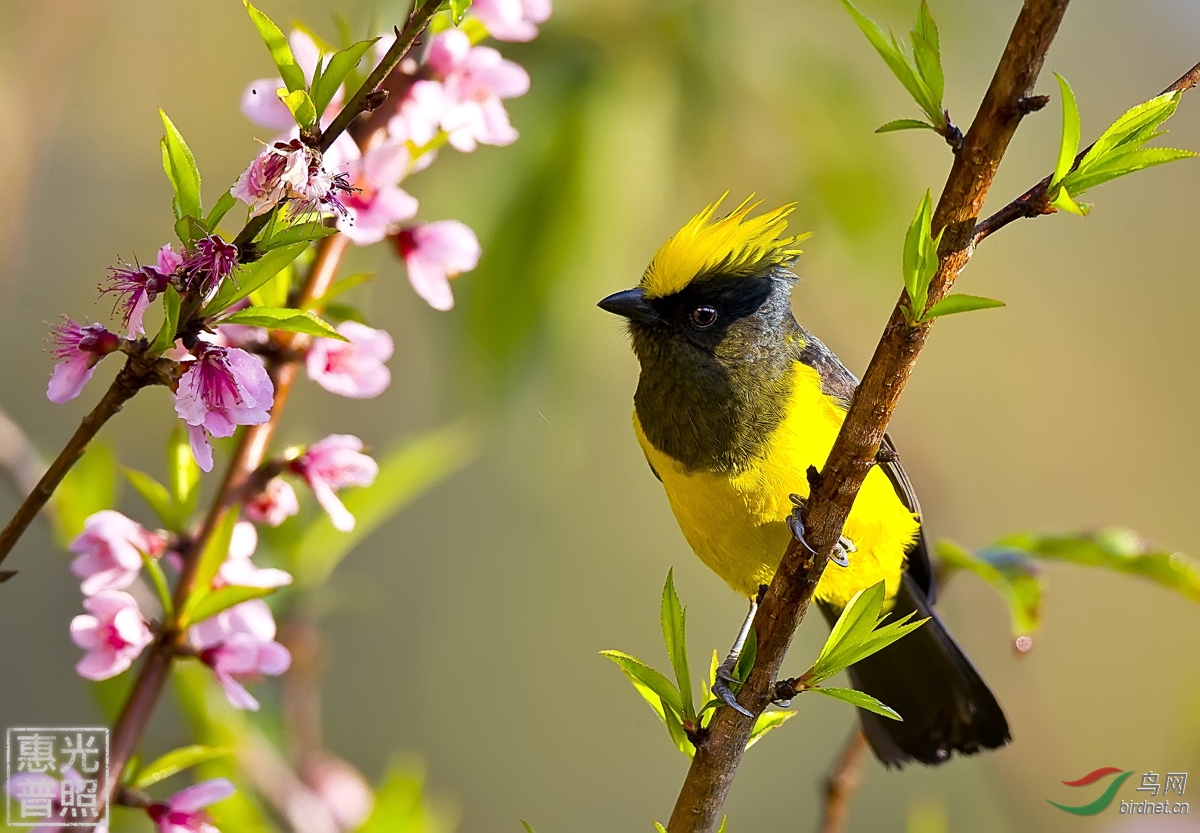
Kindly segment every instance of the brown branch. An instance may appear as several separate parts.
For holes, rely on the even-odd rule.
[[[1047,191],[1051,182],[1052,175],[1048,175],[1023,194],[974,226],[973,245],[977,244],[993,233],[1017,220],[1056,213],[1057,209],[1051,207],[1047,198]],[[1185,92],[1200,83],[1200,62],[1163,91],[1159,95],[1175,92]],[[1095,144],[1085,148],[1076,155],[1071,170],[1075,169]]]
[[[861,484],[873,466],[892,413],[933,323],[910,327],[905,320],[906,297],[902,293],[854,398],[832,450],[802,513],[808,546],[791,541],[754,619],[758,642],[757,661],[739,695],[740,704],[758,716],[773,699],[775,682],[788,647],[844,525]],[[1047,52],[1068,5],[1068,0],[1026,0],[960,153],[956,154],[933,219],[934,234],[944,229],[940,263],[929,290],[929,306],[946,296],[971,253],[973,228],[998,165],[1025,111],[1020,102],[1031,92]],[[715,828],[755,720],[729,708],[721,708],[710,723],[708,738],[697,750],[668,825],[669,833],[708,833]]]
[[[843,833],[848,816],[850,802],[861,781],[863,760],[868,744],[865,736],[860,728],[856,727],[827,776],[823,791],[824,803],[820,833]]]
[[[122,409],[125,403],[144,387],[170,381],[165,362],[174,367],[174,362],[147,357],[143,352],[135,352],[128,356],[126,363],[95,407],[83,419],[73,435],[32,489],[0,534],[0,563],[2,563],[33,520],[48,501],[65,476],[84,454],[89,444],[106,422]],[[3,575],[11,578],[12,572]]]

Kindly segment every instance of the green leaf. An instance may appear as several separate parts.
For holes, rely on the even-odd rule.
[[[373,486],[340,492],[339,497],[358,522],[352,532],[344,533],[335,529],[323,513],[305,530],[293,555],[294,573],[298,587],[310,588],[322,585],[339,563],[355,546],[417,497],[473,460],[478,452],[479,443],[475,432],[464,424],[456,424],[437,430],[392,449],[380,459],[380,470]]]
[[[1062,132],[1058,157],[1050,185],[1051,188],[1058,184],[1069,173],[1078,152],[1080,137],[1080,116],[1075,96],[1068,82],[1062,75],[1055,73],[1061,92],[1063,104]]]
[[[670,737],[677,748],[690,759],[695,755],[695,748],[688,737],[686,732],[678,715],[671,710],[666,709],[662,716]]]
[[[937,549],[939,557],[948,569],[965,569],[977,575],[996,589],[1007,604],[1011,617],[1013,637],[1029,636],[1039,628],[1043,587],[1038,567],[1026,553],[1010,548],[994,548],[975,554],[949,541],[938,541]]]
[[[287,41],[279,27],[268,17],[246,0],[242,0],[255,26],[268,49],[273,60],[286,87],[289,92],[304,90],[306,85],[303,72],[296,60]]]
[[[126,479],[150,507],[165,526],[173,531],[178,531],[177,526],[178,521],[173,502],[167,487],[157,481],[149,475],[143,472],[123,467],[122,471]]]
[[[696,715],[692,695],[686,640],[686,610],[681,604],[673,584],[673,569],[670,569],[664,585],[660,610],[661,627],[669,659],[673,668],[683,707],[681,716],[688,721],[694,721]]]
[[[334,227],[327,225],[323,219],[317,219],[312,221],[297,223],[276,234],[263,244],[261,248],[265,251],[301,242],[309,242],[338,233],[338,230]]]
[[[1141,148],[1121,152],[1117,152],[1090,166],[1085,170],[1074,173],[1062,184],[1076,196],[1092,188],[1125,175],[1154,166],[1197,156],[1197,152],[1172,148]]]
[[[203,621],[229,608],[246,601],[267,596],[275,592],[279,588],[273,587],[253,587],[228,585],[200,595],[199,599],[191,608],[189,614],[189,623],[195,623]]]
[[[682,715],[683,705],[680,693],[665,676],[635,657],[617,650],[604,650],[599,653],[616,663],[635,685],[639,683],[649,692],[649,696],[643,693],[644,698],[654,707],[656,698],[670,710]]]
[[[289,92],[281,88],[277,93],[280,99],[288,109],[299,127],[306,127],[314,123],[317,117],[317,113],[314,105],[308,94],[303,88]]]
[[[200,481],[201,473],[191,451],[188,432],[181,422],[175,426],[168,441],[167,452],[168,485],[172,500],[182,520],[186,522],[195,509],[198,497],[197,487]]]
[[[174,608],[173,602],[163,570],[158,560],[151,557],[142,551],[141,555],[144,566],[149,574],[163,611],[164,620],[169,620],[173,616]]]
[[[168,285],[162,295],[163,301],[164,319],[151,347],[151,353],[159,355],[174,346],[181,307],[181,296],[173,286]]]
[[[448,5],[453,24],[457,26],[461,23],[472,4],[472,0],[448,0]]]
[[[941,125],[944,121],[944,115],[941,111],[940,97],[935,97],[926,82],[904,53],[894,35],[890,35],[869,18],[864,15],[847,0],[842,0],[843,5],[872,45],[880,55],[896,77],[926,114],[932,122]]]
[[[165,134],[161,142],[164,170],[173,187],[175,194],[176,219],[189,216],[196,218],[203,218],[200,191],[201,180],[195,158],[178,130],[163,110],[158,110],[165,129]]]
[[[192,745],[172,750],[142,768],[133,785],[134,789],[143,790],[163,780],[201,763],[219,757],[230,754],[231,750],[227,748],[218,748],[201,745]]]
[[[911,35],[916,69],[930,91],[932,101],[940,108],[944,92],[944,77],[941,65],[939,36],[936,24],[927,3],[922,0]]]
[[[868,636],[878,622],[886,592],[885,583],[881,581],[857,592],[843,610],[813,665],[813,675],[818,681],[838,673],[845,665],[835,668],[831,660],[838,653],[857,646]]]
[[[325,294],[313,302],[312,309],[319,312],[327,306],[330,301],[352,288],[374,280],[377,274],[373,272],[362,272],[349,275],[334,283]]]
[[[811,689],[818,693],[848,702],[858,707],[897,721],[903,720],[900,714],[870,695],[852,689],[838,688],[820,688]]]
[[[734,676],[741,682],[745,682],[754,666],[757,653],[757,632],[751,627],[740,654],[734,670]]]
[[[239,507],[233,506],[226,510],[210,537],[200,555],[196,569],[192,592],[184,604],[182,626],[187,626],[193,621],[192,614],[203,597],[210,594],[212,581],[228,554],[234,527],[239,517]]]
[[[454,827],[450,814],[430,803],[424,795],[424,773],[419,764],[393,762],[388,767],[381,784],[375,793],[373,810],[367,820],[355,833],[451,833]]]
[[[234,313],[220,320],[220,324],[235,324],[262,327],[272,330],[281,330],[300,333],[343,341],[349,341],[329,324],[309,311],[295,309],[252,306]]]
[[[934,126],[923,120],[903,118],[891,121],[877,128],[874,132],[878,134],[907,130],[918,129],[924,129],[937,130]]]
[[[1090,211],[1090,207],[1086,204],[1079,204],[1072,197],[1065,182],[1060,185],[1060,186],[1057,194],[1050,204],[1060,210],[1075,214],[1079,216],[1086,216]]]
[[[902,265],[905,285],[910,301],[910,322],[918,322],[927,301],[929,285],[938,268],[937,250],[941,239],[941,233],[935,241],[931,235],[932,209],[932,198],[928,189],[923,196],[905,237]]]
[[[660,823],[654,821],[656,833],[668,833],[665,827]]]
[[[793,717],[798,712],[791,710],[775,710],[761,713],[756,721],[746,745],[747,750],[768,733],[774,730]]]
[[[360,41],[334,54],[319,79],[315,79],[312,88],[312,100],[318,117],[322,115],[350,71],[356,68],[365,54],[379,39],[378,38]]]
[[[951,294],[934,304],[922,318],[922,321],[928,321],[942,316],[978,310],[1005,306],[1004,302],[979,296],[963,294]]]
[[[1024,534],[1005,537],[988,549],[1003,548],[1020,551],[1032,558],[1063,561],[1089,566],[1094,566],[1144,578],[1177,592],[1194,601],[1200,602],[1200,564],[1181,553],[1174,553],[1154,547],[1145,539],[1132,530],[1114,527],[1093,534],[1065,535]]]
[[[1080,162],[1080,169],[1085,168],[1108,155],[1117,148],[1145,135],[1146,131],[1155,129],[1173,114],[1178,105],[1181,93],[1173,92],[1164,94],[1134,107],[1126,112],[1104,131]]]
[[[119,493],[119,479],[117,458],[112,450],[101,442],[93,441],[88,447],[84,455],[67,473],[50,500],[56,536],[61,546],[65,547],[83,531],[86,519],[98,511],[112,508],[116,505]]]
[[[255,262],[240,266],[234,274],[233,279],[222,283],[221,288],[201,313],[204,318],[214,316],[247,297],[289,265],[308,247],[308,243],[296,243],[291,245],[274,249]]]
[[[525,829],[526,833],[536,833],[532,825],[522,819],[521,823]]]
[[[231,191],[227,190],[222,193],[217,202],[210,211],[208,215],[204,220],[204,227],[210,233],[214,233],[218,225],[224,217],[237,203],[237,199],[232,195]]]

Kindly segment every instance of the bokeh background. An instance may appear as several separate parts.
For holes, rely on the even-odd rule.
[[[436,314],[414,297],[395,258],[382,247],[355,253],[353,268],[378,269],[379,279],[357,295],[373,323],[395,334],[394,385],[376,401],[350,403],[305,384],[285,420],[282,440],[302,443],[332,431],[357,433],[376,446],[466,418],[482,435],[480,457],[365,542],[332,576],[324,619],[331,647],[325,722],[328,744],[374,778],[398,752],[424,761],[430,791],[458,815],[463,833],[517,830],[523,817],[544,833],[643,830],[668,816],[687,763],[602,650],[616,646],[663,666],[657,599],[670,566],[688,609],[693,662],[727,644],[744,612],[741,601],[690,554],[629,430],[636,366],[619,323],[593,306],[604,294],[633,285],[657,244],[721,191],[799,203],[794,223],[812,231],[793,302],[799,319],[861,372],[900,286],[899,244],[922,190],[942,185],[950,154],[932,133],[873,135],[876,125],[918,112],[835,0],[673,0],[560,0],[537,42],[501,46],[532,74],[532,92],[508,108],[523,138],[513,146],[444,157],[407,183],[427,219],[460,218],[478,231],[486,252],[478,270],[457,280],[458,309]],[[1196,350],[1199,162],[1183,162],[1101,188],[1092,216],[1025,220],[984,243],[963,277],[962,290],[1005,299],[1007,308],[940,322],[892,427],[935,534],[974,547],[1016,530],[1074,531],[1126,524],[1170,549],[1200,554]],[[240,4],[7,0],[0,8],[0,404],[47,455],[62,444],[114,368],[105,366],[82,398],[63,407],[46,401],[45,324],[63,313],[107,320],[95,287],[118,255],[147,257],[171,236],[169,187],[159,167],[157,106],[169,111],[199,157],[210,199],[256,153],[256,131],[237,111],[242,86],[271,69]],[[1016,740],[1007,750],[939,768],[887,772],[872,761],[851,814],[851,831],[903,831],[911,815],[950,831],[1200,830],[1200,607],[1151,583],[1079,567],[1051,565],[1044,623],[1030,654],[1015,656],[1002,600],[973,576],[955,576],[939,609],[1005,703]],[[1092,0],[1073,4],[1049,58],[1040,91],[1052,92],[1051,69],[1071,79],[1082,107],[1085,142],[1129,106],[1154,95],[1200,58],[1200,6],[1190,0]],[[87,688],[74,674],[67,622],[79,609],[78,587],[46,527],[34,528],[8,563],[22,574],[0,590],[0,725],[89,725],[100,718]],[[798,718],[749,753],[728,805],[731,831],[812,830],[822,774],[855,720],[850,707],[824,698],[802,698]],[[1087,820],[1060,813],[1043,799],[1076,800],[1060,783],[1101,766],[1193,773],[1191,823],[1128,827],[1114,810]],[[1015,0],[937,0],[951,116],[967,125],[1021,4]],[[127,465],[157,472],[172,413],[165,392],[142,395],[102,435]],[[1022,126],[993,189],[993,209],[1051,170],[1060,122],[1057,100]],[[263,0],[264,11],[334,35],[330,2]],[[358,27],[399,19],[397,4],[344,0],[335,8]],[[1169,140],[1200,149],[1200,98],[1184,97]],[[863,0],[863,10],[906,32],[915,2]],[[788,665],[803,671],[826,634],[815,620],[804,625]],[[168,705],[147,740],[159,752],[180,735]],[[147,523],[150,517],[127,489],[120,506]],[[7,481],[0,492],[6,518],[19,496]]]

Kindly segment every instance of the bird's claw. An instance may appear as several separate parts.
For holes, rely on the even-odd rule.
[[[792,494],[789,498],[796,509],[788,516],[787,523],[794,538],[811,553],[816,554],[816,550],[808,543],[805,536],[806,532],[802,518],[802,511],[806,501],[798,495]],[[841,536],[830,557],[831,561],[844,568],[849,567],[849,553],[857,552],[857,547],[848,537]]]
[[[753,714],[738,703],[736,697],[729,684],[741,682],[732,674],[737,662],[737,657],[730,657],[717,668],[715,681],[710,692],[723,703],[738,712],[748,717],[753,717]]]

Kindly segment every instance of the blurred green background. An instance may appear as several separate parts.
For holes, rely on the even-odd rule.
[[[720,192],[757,193],[771,205],[797,199],[796,226],[812,230],[793,303],[798,316],[860,373],[900,288],[900,240],[923,189],[942,185],[950,154],[932,133],[872,135],[876,125],[918,112],[835,0],[692,1],[560,0],[537,42],[500,46],[532,74],[532,92],[508,107],[522,138],[515,146],[444,155],[407,184],[427,219],[460,218],[477,230],[486,251],[479,270],[455,281],[460,307],[445,315],[423,306],[384,247],[357,252],[350,267],[380,270],[357,300],[397,341],[393,386],[377,400],[355,403],[302,384],[285,419],[281,440],[302,443],[334,431],[356,433],[377,447],[467,416],[483,430],[483,455],[372,537],[336,571],[328,591],[327,744],[375,778],[397,749],[424,759],[431,791],[459,810],[462,833],[515,831],[524,817],[542,833],[644,830],[668,816],[687,764],[601,649],[621,648],[663,666],[656,605],[669,566],[688,607],[693,661],[730,640],[745,605],[690,554],[629,430],[636,366],[619,323],[593,306],[604,294],[633,285],[657,244]],[[1005,299],[1008,308],[940,322],[892,426],[933,534],[973,547],[1018,530],[1072,531],[1126,524],[1168,548],[1200,555],[1195,312],[1200,304],[1195,206],[1200,164],[1186,161],[1098,189],[1091,218],[1057,216],[1019,223],[986,242],[964,276],[962,290]],[[256,151],[257,130],[237,112],[243,84],[271,71],[241,4],[10,0],[0,5],[0,252],[0,403],[46,454],[59,448],[117,366],[108,362],[81,399],[61,407],[46,401],[45,323],[62,314],[108,320],[95,288],[118,255],[146,259],[171,236],[169,187],[159,167],[157,106],[169,112],[199,158],[210,202]],[[1060,783],[1100,767],[1200,773],[1200,608],[1179,596],[1133,578],[1051,564],[1044,625],[1029,655],[1014,656],[1003,602],[972,575],[955,576],[939,609],[1006,705],[1015,741],[999,754],[895,773],[870,762],[849,830],[902,831],[910,814],[937,820],[922,831],[1200,831],[1200,819],[1136,827],[1112,810],[1088,820],[1062,814],[1043,800],[1076,801]],[[1200,59],[1200,6],[1190,0],[1091,0],[1072,5],[1038,91],[1052,92],[1051,69],[1070,78],[1082,107],[1085,142],[1129,106],[1153,95]],[[22,573],[0,592],[0,725],[94,725],[99,713],[77,676],[66,624],[79,609],[78,586],[44,526],[34,528],[8,563]],[[731,832],[812,829],[822,774],[854,722],[851,708],[831,700],[801,698],[799,717],[749,753],[728,805]],[[1021,3],[936,0],[952,118],[967,126]],[[140,396],[102,435],[128,465],[157,472],[173,417],[165,391]],[[1021,128],[993,189],[993,210],[1052,169],[1059,126],[1058,99]],[[292,16],[334,35],[328,1],[262,2],[281,24]],[[1170,126],[1173,145],[1200,149],[1200,93],[1188,95]],[[399,18],[397,4],[344,0],[335,6],[359,27]],[[862,9],[901,32],[910,25],[916,2],[863,0]],[[816,620],[803,626],[788,667],[802,671],[826,635]],[[151,728],[151,748],[182,739],[169,706]],[[151,519],[127,489],[121,507],[147,523]],[[7,518],[19,495],[5,482],[0,509]]]

